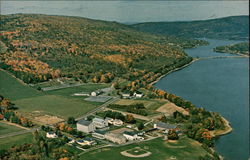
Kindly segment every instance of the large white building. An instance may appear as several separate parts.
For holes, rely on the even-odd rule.
[[[84,132],[85,133],[89,133],[94,131],[95,129],[95,125],[90,121],[89,121],[82,119],[83,120],[79,120],[77,123],[77,130],[80,131]]]
[[[119,134],[111,133],[106,133],[105,136],[106,139],[114,143],[121,144],[126,143],[126,139],[123,135]]]
[[[93,125],[97,128],[103,128],[108,126],[108,121],[103,120],[105,119],[98,118],[94,118],[92,122],[93,122]]]

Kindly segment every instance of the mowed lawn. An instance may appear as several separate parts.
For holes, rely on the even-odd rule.
[[[93,84],[80,86],[79,90],[77,87],[62,89],[54,91],[46,92],[38,91],[28,85],[24,84],[9,74],[4,71],[0,70],[0,94],[7,98],[11,99],[12,102],[19,108],[18,111],[25,112],[39,111],[46,114],[54,115],[58,116],[62,118],[67,118],[71,116],[77,117],[82,115],[87,112],[102,104],[100,103],[84,101],[82,97],[72,97],[69,93],[83,91],[85,90],[90,91],[102,88],[109,87],[105,84],[96,84],[98,85]]]
[[[26,143],[32,143],[33,141],[33,137],[32,133],[28,133],[20,135],[4,138],[2,139],[0,139],[0,150],[3,149],[8,149],[13,146],[16,145],[20,145]]]
[[[23,130],[23,129],[20,128],[15,126],[11,125],[1,122],[0,123],[0,135],[9,134],[7,133],[16,132]]]
[[[176,144],[169,143],[171,142],[164,141],[160,138],[159,138],[149,141],[136,144],[127,145],[127,146],[108,148],[99,149],[85,154],[81,155],[80,159],[89,160],[131,160],[135,159],[152,160],[167,160],[172,158],[176,158],[176,160],[198,160],[199,156],[207,154],[207,153],[200,145],[200,144],[195,141],[185,137],[185,138],[180,139]],[[139,158],[134,158],[123,156],[120,152],[135,148],[135,147],[139,147],[144,150],[147,151],[151,152],[151,155],[147,157]]]

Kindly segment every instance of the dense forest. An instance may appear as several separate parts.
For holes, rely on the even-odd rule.
[[[45,81],[49,79],[60,77],[67,77],[86,82],[92,81],[96,83],[101,82],[106,83],[111,81],[116,77],[121,77],[125,78],[140,74],[155,73],[163,67],[177,65],[180,60],[182,64],[185,60],[189,61],[188,56],[184,53],[182,48],[193,47],[207,43],[204,41],[178,38],[170,36],[163,36],[150,34],[138,31],[128,26],[114,22],[109,22],[76,17],[38,15],[19,14],[13,15],[1,15],[0,44],[0,67],[11,72],[17,77],[28,83],[35,83]]]
[[[234,16],[230,17],[216,19],[206,20],[195,21],[179,22],[155,22],[143,23],[132,25],[133,28],[146,32],[151,33],[165,35],[170,35],[182,37],[201,38],[226,39],[244,40],[249,39],[249,16]]]
[[[240,54],[249,55],[249,42],[244,42],[236,44],[235,44],[223,46],[219,46],[215,48],[214,47],[214,51],[218,52],[225,53]]]

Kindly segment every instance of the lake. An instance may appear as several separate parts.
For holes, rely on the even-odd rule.
[[[249,58],[224,58],[222,59],[214,59],[200,60],[181,70],[172,73],[162,78],[159,82],[155,84],[156,87],[165,90],[170,93],[173,93],[184,98],[185,99],[190,101],[199,107],[203,107],[210,111],[218,112],[230,122],[233,128],[233,132],[227,135],[220,137],[216,142],[216,150],[227,159],[232,160],[247,160],[249,155]],[[186,52],[193,57],[203,57],[223,55],[231,56],[233,54],[219,53],[213,52],[212,49],[216,46],[227,44],[235,43],[238,41],[208,40],[211,44],[207,46],[203,46],[193,49],[187,49]]]

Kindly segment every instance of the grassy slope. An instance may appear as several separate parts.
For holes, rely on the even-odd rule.
[[[26,143],[31,143],[33,140],[33,135],[30,133],[26,133],[28,134],[24,134],[12,137],[5,138],[0,140],[0,149],[7,149],[13,146],[14,145],[20,145]]]
[[[74,91],[73,89],[65,89],[66,91],[63,89],[56,91],[52,91],[49,94],[45,92],[40,92],[28,86],[21,83],[16,79],[10,75],[3,71],[0,71],[0,94],[7,98],[9,98],[15,103],[18,108],[19,106],[19,111],[23,112],[42,111],[53,115],[57,115],[61,117],[66,118],[70,116],[77,116],[81,115],[98,106],[100,103],[87,102],[80,98],[71,97],[68,93]],[[85,88],[89,90],[95,90],[99,88],[106,87],[106,85],[92,85],[81,88],[83,89]],[[56,92],[54,96],[52,92]]]
[[[206,151],[202,149],[198,143],[193,140],[186,138],[179,140],[177,144],[171,144],[162,140],[162,139],[158,138],[158,139],[153,140],[137,144],[133,144],[125,146],[112,148],[106,148],[101,150],[97,150],[84,154],[79,158],[81,158],[85,160],[117,160],[117,159],[121,160],[125,160],[140,159],[138,158],[132,158],[126,157],[120,154],[120,152],[140,146],[141,148],[151,152],[152,153],[150,156],[141,158],[141,159],[146,160],[163,160],[170,158],[170,157],[175,155],[176,159],[187,160],[197,160],[200,155],[202,155],[206,154]]]
[[[0,135],[7,134],[13,132],[15,132],[23,130],[23,129],[20,128],[15,126],[10,125],[0,122]]]
[[[203,38],[203,37],[219,39],[248,39],[249,35],[249,16],[235,16],[233,17],[229,17],[216,19],[199,21],[181,22],[158,22],[142,23],[133,25],[131,26],[139,30],[151,33],[157,34],[161,34],[178,36],[182,37]]]

